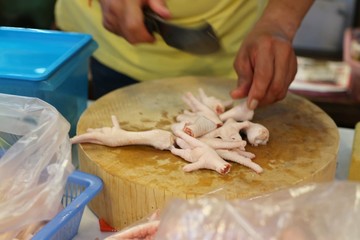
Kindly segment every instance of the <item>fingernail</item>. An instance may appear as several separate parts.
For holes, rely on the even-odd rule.
[[[254,99],[253,98],[250,102],[249,107],[250,110],[255,110],[259,103],[258,100]]]

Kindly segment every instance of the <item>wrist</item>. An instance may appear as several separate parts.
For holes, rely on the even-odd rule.
[[[274,27],[281,30],[281,32],[285,34],[287,38],[292,41],[296,33],[300,26],[302,21],[313,2],[313,0],[303,0],[294,2],[293,0],[269,0],[267,5],[262,16],[259,20],[257,24],[260,25],[264,25],[270,27]]]

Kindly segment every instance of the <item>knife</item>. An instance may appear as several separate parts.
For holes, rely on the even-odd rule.
[[[201,55],[211,54],[217,52],[221,48],[220,45],[219,40],[210,24],[206,23],[198,27],[194,28],[189,28],[180,26],[170,23],[162,18],[154,12],[148,7],[143,8],[145,25],[148,31],[152,34],[155,32],[161,35],[167,45],[192,54]]]

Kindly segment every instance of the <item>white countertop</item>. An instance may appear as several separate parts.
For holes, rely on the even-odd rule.
[[[340,138],[340,143],[338,157],[338,162],[336,174],[336,179],[343,180],[347,179],[350,161],[353,141],[354,135],[354,129],[339,128]],[[100,240],[105,238],[115,233],[107,232],[100,232],[99,227],[98,219],[91,211],[88,207],[86,207],[80,225],[78,235],[73,240]]]
[[[354,129],[343,128],[339,128],[340,138],[340,143],[338,155],[337,169],[336,174],[336,179],[342,180],[346,180],[348,178],[348,174],[351,156],[353,144],[354,134]]]

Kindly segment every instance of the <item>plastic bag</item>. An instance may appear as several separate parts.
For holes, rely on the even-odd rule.
[[[67,121],[54,107],[39,99],[5,94],[0,94],[0,239],[12,239],[21,231],[31,224],[49,220],[58,213],[60,204],[67,179],[74,169],[71,160],[71,146],[68,134],[70,125]]]
[[[145,225],[143,221],[138,225],[115,234],[108,238],[113,240],[126,239],[133,239],[140,233],[149,233],[146,239],[163,239],[182,240],[209,239],[276,240],[311,240],[315,239],[320,240],[344,239],[351,240],[360,240],[360,183],[343,181],[333,181],[335,182],[311,184],[275,192],[254,199],[229,201],[216,197],[209,197],[187,200],[172,200],[163,210],[159,219],[151,220]],[[150,226],[158,222],[157,229],[145,229],[144,226]],[[132,233],[126,235],[123,233]]]

